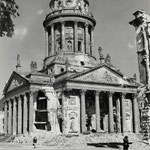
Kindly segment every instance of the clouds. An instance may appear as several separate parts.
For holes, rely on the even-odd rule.
[[[24,38],[27,34],[28,33],[28,29],[25,27],[19,27],[21,28],[16,28],[14,32],[15,36],[21,40],[25,39]]]
[[[39,15],[43,14],[44,10],[40,9],[41,10],[38,10],[37,14]]]

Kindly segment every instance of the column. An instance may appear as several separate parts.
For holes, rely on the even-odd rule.
[[[94,27],[92,27],[91,30],[91,44],[90,55],[92,55],[94,51]]]
[[[85,133],[86,131],[86,112],[85,99],[85,95],[86,91],[84,90],[82,90],[81,93],[81,129],[82,133]]]
[[[96,131],[99,132],[101,131],[100,126],[100,107],[99,96],[100,92],[98,91],[96,91],[95,96],[95,101],[96,115]]]
[[[27,111],[27,97],[25,93],[23,96],[23,134],[26,134],[27,132],[27,114],[28,116]]]
[[[61,46],[63,51],[64,51],[65,47],[65,22],[61,22],[61,28],[62,36],[61,34],[62,40],[61,38],[62,42]]]
[[[45,57],[46,57],[50,56],[49,49],[49,45],[48,47],[49,43],[48,36],[48,32],[46,28],[45,31]]]
[[[88,26],[89,26],[86,22],[85,27],[85,53],[89,53],[88,48]]]
[[[66,120],[65,117],[66,119],[65,115],[66,111],[65,104],[65,98],[66,100],[65,95],[63,90],[62,93],[62,117],[63,121],[62,126],[62,131],[64,135],[66,132]]]
[[[8,105],[6,99],[5,101],[5,108],[4,121],[4,133],[7,134],[8,132]]]
[[[138,131],[139,129],[139,123],[138,120],[139,122],[138,116],[139,118],[138,114],[139,114],[138,110],[139,111],[138,109],[137,96],[136,94],[133,94],[133,113],[134,127],[134,132],[136,133],[140,132]]]
[[[113,92],[108,92],[109,98],[109,132],[114,132],[114,126],[113,128],[114,123],[113,116]]]
[[[122,93],[121,96],[121,103],[122,117],[122,131],[123,133],[126,132],[126,112],[125,103],[125,99],[126,93]]]
[[[78,22],[75,21],[74,24],[74,52],[78,52]]]
[[[10,99],[8,103],[9,103],[9,112],[8,125],[8,134],[12,134],[12,104]]]
[[[54,55],[55,54],[54,49],[55,42],[54,39],[54,24],[51,24],[51,54]]]
[[[33,105],[33,94],[34,93],[30,92],[29,97],[29,133],[33,133],[33,128],[34,124],[33,117],[34,110]]]
[[[17,123],[16,114],[16,98],[14,98],[13,101],[13,135],[16,135],[16,121]]]
[[[119,97],[116,101],[117,111],[117,132],[121,132],[121,125],[120,112],[120,101]]]
[[[18,99],[18,134],[21,134],[22,132],[22,111],[21,107],[22,109],[21,104],[21,97],[20,96],[16,99]]]

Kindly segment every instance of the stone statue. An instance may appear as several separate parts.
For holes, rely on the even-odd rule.
[[[48,100],[47,102],[48,118],[48,122],[50,123],[51,127],[51,132],[55,134],[60,134],[60,129],[58,121],[57,112],[58,114],[58,109],[60,108],[60,104],[58,100],[54,94],[53,94],[49,91],[45,91],[45,96],[46,96]]]
[[[105,57],[103,55],[103,50],[99,45],[99,49],[98,50],[100,59]]]
[[[20,55],[18,53],[17,58],[17,66],[20,66]]]

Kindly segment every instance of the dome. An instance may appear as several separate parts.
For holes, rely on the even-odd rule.
[[[88,10],[89,6],[89,1],[87,0],[51,0],[49,4],[49,6],[51,10],[51,12],[56,12],[62,10],[67,10],[65,9],[69,10],[73,10],[79,13],[79,12],[84,14],[88,14],[89,12]]]

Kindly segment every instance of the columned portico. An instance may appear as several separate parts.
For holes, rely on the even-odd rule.
[[[115,93],[111,92],[108,92],[109,99],[108,97],[109,101],[109,116],[108,114],[109,118],[109,132],[114,132],[114,127],[113,126],[114,122],[113,117],[113,94]]]
[[[99,132],[100,132],[101,128],[100,130],[100,107],[99,96],[100,92],[98,91],[96,91],[95,94],[95,101],[96,115],[96,131]]]
[[[86,113],[85,100],[85,95],[86,91],[85,90],[81,90],[81,129],[82,133],[85,133],[86,131],[86,118],[85,115],[86,117]]]

